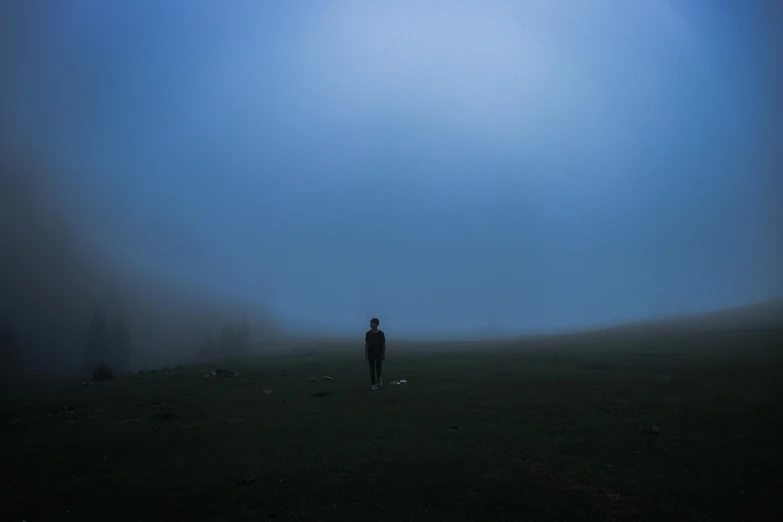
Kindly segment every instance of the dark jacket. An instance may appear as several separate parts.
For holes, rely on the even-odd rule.
[[[386,341],[384,332],[380,330],[376,332],[370,330],[366,333],[365,340],[365,357],[371,360],[385,360],[385,353]]]

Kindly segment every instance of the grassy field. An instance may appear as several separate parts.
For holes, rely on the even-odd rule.
[[[295,352],[221,363],[243,375],[233,378],[204,377],[214,366],[203,365],[82,386],[78,382],[57,391],[2,402],[2,481],[9,498],[1,504],[1,521],[292,520],[495,520],[615,520],[752,521],[773,520],[782,513],[783,457],[783,350],[783,331],[738,331],[667,334],[651,332],[612,332],[523,342],[441,346],[390,344],[385,370],[386,386],[371,393],[361,346],[351,355],[330,345],[305,356]],[[388,383],[401,378],[410,382],[397,386]],[[659,434],[644,432],[655,425]]]

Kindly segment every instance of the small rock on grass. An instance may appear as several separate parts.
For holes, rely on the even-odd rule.
[[[268,395],[272,394],[272,390],[264,389],[263,392],[266,395]]]
[[[323,397],[330,396],[334,395],[334,391],[328,390],[330,391],[324,391],[316,392],[311,394],[312,397]]]
[[[237,377],[241,375],[239,372],[234,372],[230,370],[224,369],[220,368],[222,369],[217,369],[209,374],[212,376],[215,377]]]
[[[325,380],[332,380],[332,377],[328,376],[323,376],[322,379]]]
[[[237,480],[237,485],[239,486],[252,484],[255,480],[254,477],[246,476],[240,476]]]

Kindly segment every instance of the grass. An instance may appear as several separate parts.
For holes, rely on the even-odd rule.
[[[243,374],[234,378],[204,378],[213,367],[201,366],[118,379],[5,401],[2,406],[2,482],[13,495],[0,506],[0,521],[281,520],[494,520],[663,520],[704,521],[774,520],[781,512],[783,409],[780,398],[783,363],[783,332],[733,332],[668,334],[612,332],[525,342],[444,348],[390,344],[383,389],[371,393],[361,347],[353,354],[322,350],[314,355],[283,354],[221,364]],[[653,424],[661,429],[658,436],[642,432]],[[402,377],[410,382],[397,386],[387,383]]]

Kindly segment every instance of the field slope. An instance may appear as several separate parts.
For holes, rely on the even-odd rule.
[[[370,393],[361,348],[354,353],[324,348],[223,363],[243,375],[231,378],[204,377],[214,366],[197,366],[83,386],[79,384],[2,403],[2,480],[12,497],[0,506],[0,520],[34,521],[261,520],[554,520],[688,520],[772,520],[781,514],[783,411],[780,396],[783,367],[783,331],[757,331],[685,332],[660,335],[619,331],[499,344],[487,343],[452,351],[408,344],[399,349],[390,344],[384,388]],[[388,383],[401,377],[410,381],[402,386]]]

